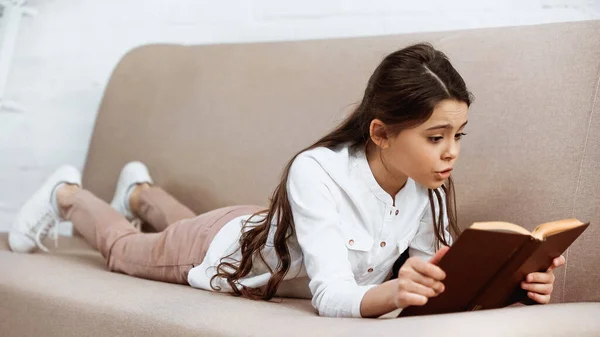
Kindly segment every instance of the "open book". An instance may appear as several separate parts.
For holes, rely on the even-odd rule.
[[[559,257],[589,225],[576,219],[567,219],[538,225],[532,233],[517,225],[505,222],[483,222],[475,223],[463,232],[438,264],[446,273],[446,278],[443,282],[445,286],[445,292],[431,299],[423,306],[413,306],[403,309],[398,317],[500,308],[528,299],[527,292],[521,289],[521,283],[529,273],[546,271],[551,265],[554,258]]]

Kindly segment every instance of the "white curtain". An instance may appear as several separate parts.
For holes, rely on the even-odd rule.
[[[17,39],[19,27],[21,20],[24,15],[35,15],[35,11],[25,6],[25,0],[0,0],[0,110],[4,107],[11,108],[19,110],[19,105],[14,102],[9,102],[5,100],[5,94],[8,77]]]

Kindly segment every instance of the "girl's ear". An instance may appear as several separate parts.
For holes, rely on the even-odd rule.
[[[387,149],[390,145],[389,139],[387,133],[387,129],[385,123],[378,119],[373,119],[370,124],[370,138],[376,145],[382,149]]]

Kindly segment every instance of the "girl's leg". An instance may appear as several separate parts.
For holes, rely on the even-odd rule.
[[[212,240],[221,227],[235,217],[247,214],[251,214],[260,209],[256,206],[237,206],[218,209],[193,218],[179,220],[160,233],[141,233],[129,223],[123,215],[88,191],[72,185],[64,185],[56,193],[60,210],[64,218],[73,222],[74,227],[106,258],[108,270],[148,279],[173,283],[188,284],[187,275],[190,269],[201,263]]]
[[[132,191],[131,196],[130,205],[133,213],[140,217],[144,222],[149,224],[155,232],[162,232],[170,225],[180,220],[194,218],[196,215],[188,208],[182,204],[161,188],[157,186],[151,186],[147,184],[143,184],[138,186]]]
[[[72,185],[66,185],[56,192],[60,210],[64,219],[71,221],[73,225],[90,244],[99,251],[106,260],[107,267],[110,271],[121,272],[133,276],[165,282],[187,284],[187,280],[183,275],[184,266],[178,265],[176,249],[166,250],[164,246],[164,235],[160,233],[141,233],[121,214],[112,207],[88,191]]]

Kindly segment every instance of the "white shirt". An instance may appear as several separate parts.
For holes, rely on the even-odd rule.
[[[295,159],[290,170],[287,187],[297,234],[288,241],[292,264],[277,294],[281,296],[312,297],[312,303],[321,316],[360,317],[360,304],[365,293],[371,288],[385,281],[396,259],[408,248],[410,256],[418,256],[428,260],[434,253],[434,231],[427,189],[409,178],[406,184],[393,199],[375,180],[363,151],[352,154],[346,146],[333,150],[322,147],[303,152]],[[189,272],[188,281],[191,286],[211,290],[210,279],[215,273],[215,267],[221,258],[238,249],[242,223],[249,216],[243,216],[235,219],[225,225],[212,241],[204,261]],[[265,285],[271,276],[265,264],[256,262],[252,272],[239,282],[245,286],[256,287]],[[273,223],[263,255],[269,266],[273,268],[278,264],[273,245],[273,237],[276,227]],[[212,284],[220,286],[222,291],[232,291],[227,283],[219,279]],[[447,216],[444,220],[446,238],[451,239],[447,229]],[[232,257],[239,261],[241,257],[239,250]]]

